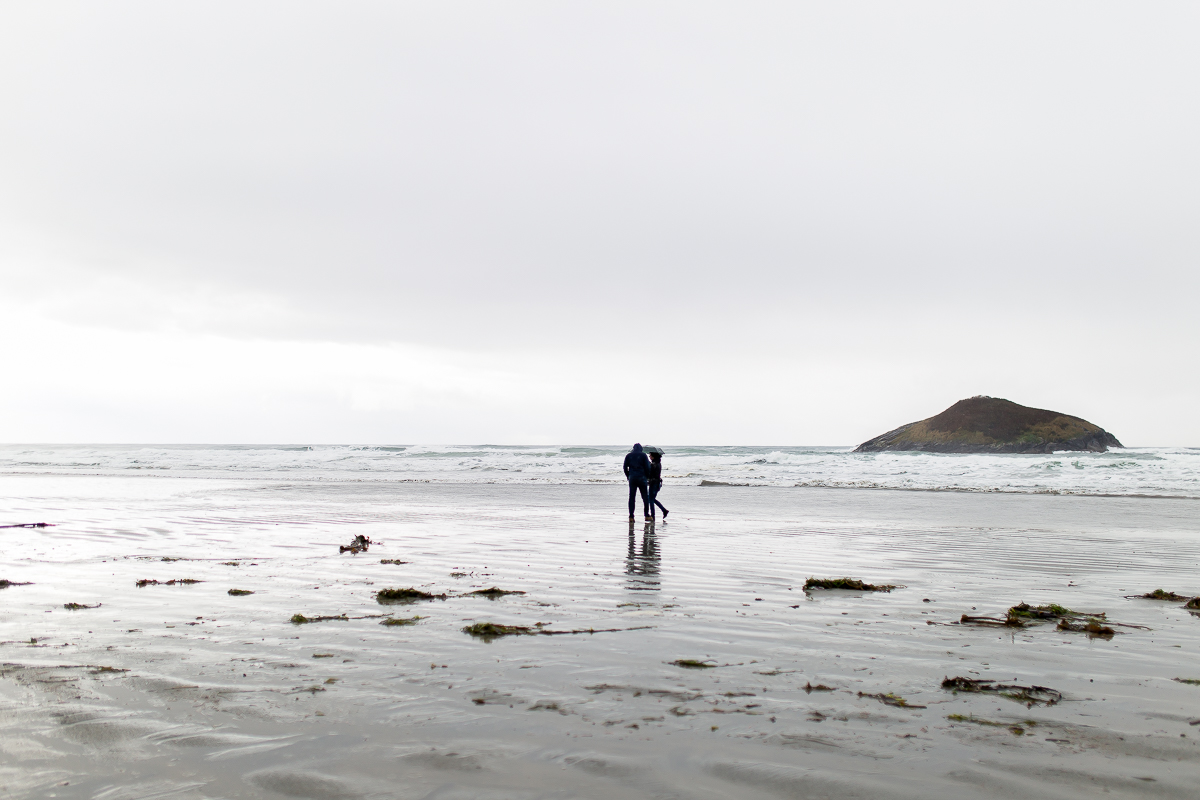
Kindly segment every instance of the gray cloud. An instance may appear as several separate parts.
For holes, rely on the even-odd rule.
[[[184,330],[239,339],[415,345],[480,353],[622,353],[650,342],[674,359],[706,358],[728,375],[739,358],[771,353],[780,369],[796,368],[795,355],[837,357],[868,377],[874,357],[918,361],[948,376],[972,353],[985,354],[1000,372],[1062,382],[1067,363],[1101,363],[1107,376],[1139,368],[1149,351],[1170,363],[1194,346],[1185,315],[1197,290],[1198,62],[1194,40],[1198,12],[1189,4],[1010,4],[993,8],[958,4],[430,3],[145,3],[8,5],[0,15],[0,253],[9,295],[55,319],[122,330]],[[920,403],[957,399],[950,378],[927,385]],[[1173,375],[1172,390],[1192,397],[1197,384]]]

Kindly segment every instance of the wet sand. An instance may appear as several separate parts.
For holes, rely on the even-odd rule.
[[[1157,588],[1200,594],[1200,506],[1190,500],[778,488],[668,487],[669,524],[626,524],[621,486],[446,485],[42,476],[3,477],[5,520],[55,522],[57,528],[0,530],[5,556],[0,578],[31,583],[0,588],[0,795],[16,798],[669,798],[1195,797],[1200,772],[1200,687],[1174,679],[1200,679],[1200,620],[1175,602],[1124,599]],[[1109,639],[1056,630],[1053,623],[1015,629],[958,625],[962,613],[998,616],[1020,601],[1105,613],[1123,626]],[[1064,697],[1052,706],[941,689],[943,678],[956,676],[1051,687]],[[890,593],[801,591],[807,577],[850,577],[905,586]],[[514,636],[485,641],[461,631],[479,621],[559,632],[617,628],[614,632]],[[447,599],[384,606],[374,596],[386,587],[416,587]],[[337,551],[360,533],[380,543],[357,555]],[[526,593],[494,599],[465,594],[492,586]],[[293,625],[293,614],[351,618]],[[411,625],[381,625],[386,617],[422,617]],[[712,664],[707,669],[676,666],[679,659]],[[101,607],[67,611],[65,602]]]

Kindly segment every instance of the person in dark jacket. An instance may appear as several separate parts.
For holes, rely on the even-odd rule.
[[[630,521],[634,521],[635,496],[640,491],[646,521],[651,519],[648,497],[648,483],[651,470],[651,464],[640,443],[635,443],[631,452],[626,455],[623,466],[624,473],[629,483],[629,496],[628,505]]]
[[[648,480],[649,488],[649,497],[650,503],[649,507],[651,520],[655,518],[655,506],[661,509],[664,523],[669,512],[657,499],[658,493],[663,486],[662,475],[661,452],[654,452],[650,454],[651,466]]]

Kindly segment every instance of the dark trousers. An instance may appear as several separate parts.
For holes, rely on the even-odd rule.
[[[656,499],[658,494],[662,487],[662,482],[659,482],[649,488],[650,512],[650,516],[654,518],[655,512],[655,505],[664,512],[664,517],[668,510]]]
[[[648,486],[646,480],[637,481],[631,479],[629,482],[629,498],[628,505],[630,518],[634,516],[635,498],[637,493],[640,492],[644,508],[644,515],[649,516],[650,514],[648,495]]]

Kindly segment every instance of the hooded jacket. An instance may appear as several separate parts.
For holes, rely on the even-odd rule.
[[[651,464],[640,443],[636,443],[631,452],[627,454],[624,460],[623,469],[628,480],[635,482],[647,482],[651,471]]]

